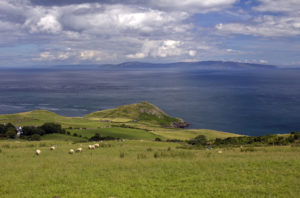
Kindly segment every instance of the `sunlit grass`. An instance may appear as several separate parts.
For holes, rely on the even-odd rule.
[[[79,143],[75,144],[69,141],[61,141],[48,140],[39,142],[15,141],[0,141],[0,173],[1,177],[0,184],[0,197],[51,197],[55,196],[66,197],[300,197],[300,191],[298,187],[300,183],[300,147],[283,146],[279,147],[257,147],[253,152],[241,152],[239,148],[230,148],[224,149],[222,154],[217,153],[219,149],[207,150],[186,150],[177,148],[181,144],[140,140],[128,140],[124,142],[112,141],[100,143],[100,148],[92,151],[87,149],[88,143]],[[69,149],[75,149],[80,146],[84,149],[82,153],[68,154]],[[38,147],[42,152],[40,156],[35,156],[34,152]],[[48,150],[51,145],[56,145],[56,151]]]

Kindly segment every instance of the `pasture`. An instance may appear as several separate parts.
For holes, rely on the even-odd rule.
[[[241,152],[240,148],[222,148],[222,154],[217,152],[221,149],[203,150],[193,150],[181,149],[178,143],[157,142],[148,140],[109,141],[100,143],[100,148],[93,150],[86,149],[90,143],[74,143],[73,139],[67,140],[63,139],[57,140],[58,136],[37,142],[0,140],[0,197],[6,198],[29,197],[75,197],[106,198],[113,197],[117,198],[136,197],[255,197],[300,197],[300,147],[282,146],[256,147],[249,152]],[[79,147],[83,148],[83,153],[68,154],[69,149],[75,149]],[[41,150],[40,156],[35,155],[36,148]],[[52,145],[56,146],[55,151],[49,151]]]

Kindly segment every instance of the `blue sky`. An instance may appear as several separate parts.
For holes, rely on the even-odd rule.
[[[294,0],[141,0],[13,0],[0,0],[0,66],[24,66],[74,64],[94,64],[117,63],[132,61],[151,62],[163,62],[218,60],[271,64],[286,66],[300,66],[300,0]]]

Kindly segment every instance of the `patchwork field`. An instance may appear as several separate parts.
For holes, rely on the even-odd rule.
[[[0,197],[6,198],[27,197],[52,197],[56,196],[63,197],[129,197],[242,197],[300,197],[300,191],[300,147],[285,146],[269,147],[257,147],[251,152],[241,152],[239,148],[232,148],[222,149],[222,153],[217,152],[221,149],[203,150],[192,150],[180,149],[180,144],[176,143],[159,142],[143,140],[110,141],[100,143],[100,148],[93,150],[87,150],[88,143],[75,143],[62,139],[58,140],[44,140],[39,142],[19,141],[0,141],[0,173],[1,177],[0,188]],[[83,147],[83,153],[67,154],[70,148]],[[34,155],[36,148],[41,150],[41,156]],[[50,151],[50,145],[56,145],[56,150]]]

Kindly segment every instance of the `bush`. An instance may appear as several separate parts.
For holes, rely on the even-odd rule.
[[[77,133],[74,133],[73,136],[77,137],[78,136]]]
[[[2,133],[2,135],[5,135],[6,129],[5,130],[5,125],[1,124],[0,125],[0,137]]]
[[[31,141],[40,141],[40,139],[41,139],[39,134],[33,134],[30,138]]]
[[[23,132],[22,136],[30,136],[34,134],[44,135],[45,133],[45,132],[42,128],[30,126],[24,126],[22,130]]]
[[[161,141],[161,139],[157,137],[156,139],[155,137],[155,141]]]
[[[9,131],[7,130],[12,129],[16,131],[16,128],[13,124],[9,123],[5,125],[5,131]]]
[[[39,127],[45,131],[45,134],[56,133],[63,133],[63,130],[60,124],[52,123],[46,123],[41,126]]]
[[[9,128],[6,132],[6,137],[9,138],[14,139],[17,133],[15,132],[17,131],[11,128]]]
[[[109,136],[103,137],[98,133],[97,133],[88,140],[90,141],[94,141],[109,140],[117,140],[120,138],[117,138]]]
[[[71,133],[69,131],[65,134],[70,135],[71,135]]]
[[[206,136],[203,135],[199,135],[197,136],[193,139],[189,140],[188,143],[194,145],[206,145],[207,141]]]

